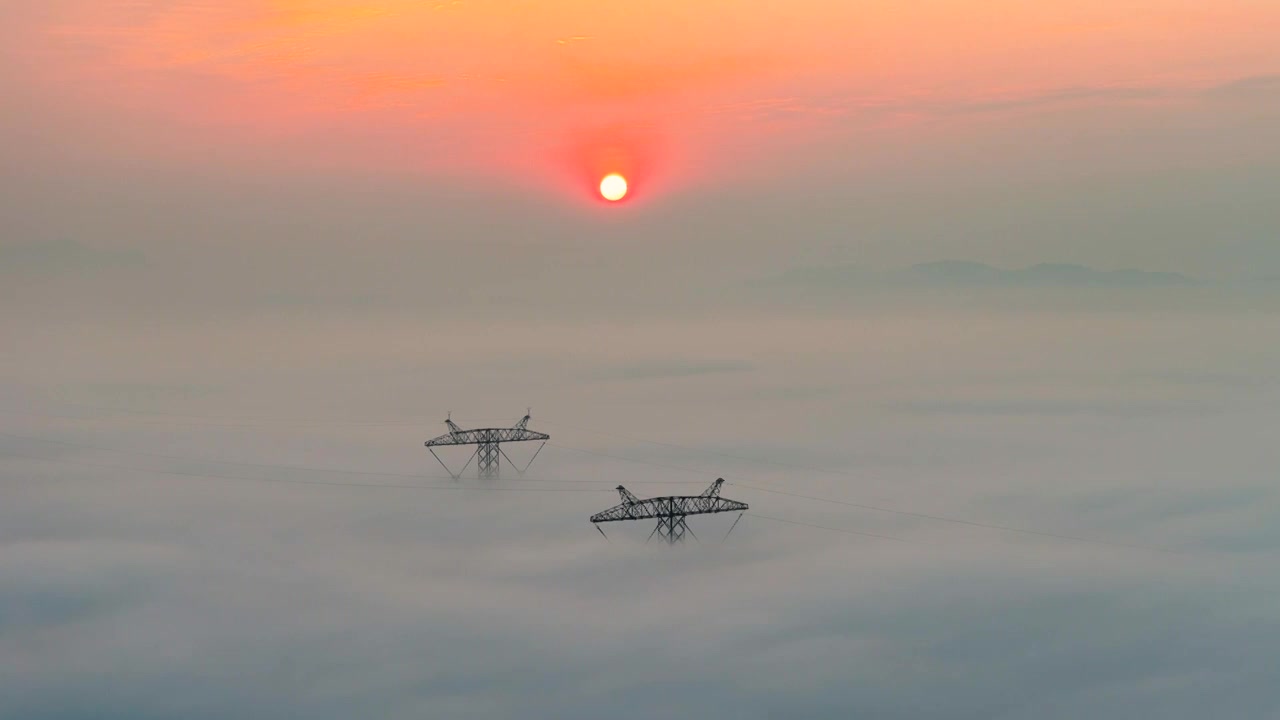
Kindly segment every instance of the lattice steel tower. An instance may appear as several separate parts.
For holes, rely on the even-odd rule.
[[[425,446],[453,478],[460,478],[473,459],[477,461],[478,476],[482,478],[495,478],[499,476],[500,460],[504,457],[521,475],[529,467],[548,439],[550,435],[526,429],[531,416],[527,414],[511,428],[494,428],[462,429],[448,417],[445,422],[450,432],[425,442]],[[453,473],[435,451],[437,446],[477,445],[476,450],[457,474]],[[523,469],[518,467],[500,447],[503,442],[544,441]]]
[[[682,542],[686,533],[693,535],[685,520],[687,515],[708,514],[730,512],[745,512],[748,508],[747,503],[721,498],[719,494],[724,480],[720,478],[698,496],[667,496],[640,500],[621,485],[617,487],[623,503],[591,516],[590,521],[601,531],[598,523],[658,518],[658,524],[650,535],[649,540],[656,534],[670,545]],[[741,518],[741,513],[730,528],[730,533]]]

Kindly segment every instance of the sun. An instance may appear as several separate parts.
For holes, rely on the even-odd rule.
[[[621,175],[616,173],[612,173],[605,176],[601,181],[599,187],[600,195],[605,199],[612,202],[618,201],[625,197],[628,191],[628,187],[626,179]]]

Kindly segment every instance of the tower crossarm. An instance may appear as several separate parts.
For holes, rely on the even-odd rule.
[[[625,502],[592,516],[589,521],[596,523],[718,513],[744,511],[748,509],[747,503],[716,497],[700,495],[698,496],[671,496],[651,498],[634,502]]]
[[[450,415],[445,422],[450,432],[428,440],[424,444],[435,458],[454,479],[460,477],[462,471],[455,473],[436,453],[436,448],[451,446],[475,446],[475,450],[463,470],[475,459],[478,476],[482,478],[495,478],[499,476],[501,463],[504,458],[520,475],[526,471],[550,438],[548,434],[534,431],[526,428],[531,416],[527,413],[512,427],[464,429],[453,422]],[[542,441],[524,468],[517,466],[501,447],[502,443],[537,441]]]
[[[461,430],[442,435],[427,441],[425,445],[429,447],[491,443],[548,440],[550,435],[521,428],[480,428],[482,429]]]

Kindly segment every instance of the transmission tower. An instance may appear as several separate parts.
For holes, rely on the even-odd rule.
[[[591,516],[590,521],[603,533],[599,527],[600,523],[658,518],[658,524],[650,535],[649,540],[656,534],[670,545],[682,542],[686,533],[693,535],[684,518],[690,515],[732,512],[745,512],[748,508],[747,503],[721,498],[719,494],[724,480],[720,478],[698,496],[666,496],[640,500],[621,485],[617,487],[623,503]]]
[[[454,479],[459,479],[473,459],[477,461],[478,476],[482,478],[495,478],[499,476],[500,461],[503,457],[522,475],[528,468],[549,439],[549,435],[526,429],[531,416],[527,414],[513,426],[508,428],[481,428],[468,430],[461,428],[448,417],[445,422],[449,429],[448,433],[425,442],[425,446]],[[476,444],[476,450],[458,473],[454,473],[435,452],[436,447]],[[541,440],[542,444],[523,469],[514,463],[501,448],[502,443]]]

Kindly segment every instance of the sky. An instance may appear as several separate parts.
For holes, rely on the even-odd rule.
[[[1280,8],[1270,1],[980,2],[605,3],[372,0],[51,0],[0,4],[0,372],[0,693],[5,711],[25,718],[222,717],[1126,719],[1280,716],[1276,469],[1280,464]],[[526,411],[551,440],[525,475],[451,480],[422,447],[452,417],[465,426],[511,425]],[[591,529],[588,516],[617,503],[620,482],[641,496],[699,492],[719,476],[749,514],[691,519],[698,541],[676,549],[645,544],[649,524]],[[595,189],[608,171],[628,176],[629,197],[608,204]],[[521,463],[537,448],[509,448]]]

